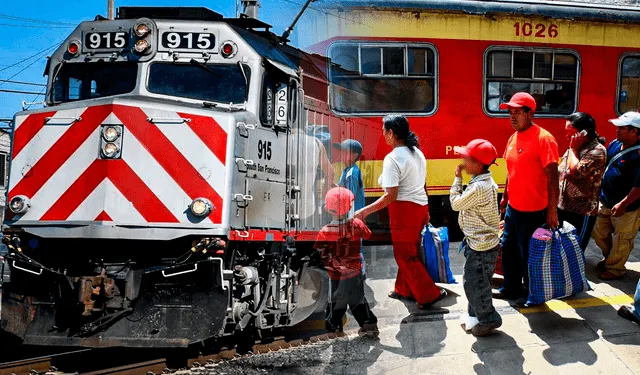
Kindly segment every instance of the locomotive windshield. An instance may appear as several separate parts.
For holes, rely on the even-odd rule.
[[[115,62],[111,63],[99,62],[93,63],[66,63],[58,66],[53,89],[53,100],[56,102],[65,102],[103,97],[128,93],[134,90],[137,80],[137,64],[133,62]]]
[[[151,65],[149,73],[148,90],[153,93],[187,98],[220,103],[244,103],[247,97],[250,71],[248,67],[243,66],[245,74],[239,65],[205,64],[193,64],[155,63]],[[244,73],[247,77],[246,81]]]

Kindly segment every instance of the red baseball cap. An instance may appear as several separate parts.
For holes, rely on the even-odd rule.
[[[355,198],[353,193],[348,189],[341,187],[334,187],[328,191],[325,197],[325,205],[327,212],[334,215],[341,216],[346,214],[351,210],[352,202]]]
[[[529,93],[523,92],[518,92],[513,95],[508,103],[504,103],[500,104],[500,109],[504,110],[510,108],[508,107],[515,108],[527,107],[534,111],[537,109],[537,104],[534,98]]]
[[[475,139],[468,143],[467,147],[454,147],[454,151],[459,153],[464,156],[467,156],[485,165],[489,165],[493,164],[498,165],[494,160],[499,156],[495,148],[489,141],[482,139]]]

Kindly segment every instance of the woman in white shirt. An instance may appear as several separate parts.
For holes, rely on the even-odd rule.
[[[428,200],[426,189],[426,160],[419,148],[417,136],[410,130],[406,117],[398,115],[390,115],[383,118],[383,133],[386,143],[394,149],[384,158],[383,171],[378,181],[385,192],[378,200],[356,212],[354,216],[363,220],[371,214],[388,206],[390,226],[394,253],[398,268],[394,291],[389,292],[389,297],[398,299],[415,300],[420,308],[425,308],[445,297],[448,293],[435,285],[420,260],[419,253],[421,246],[421,231],[429,221]]]

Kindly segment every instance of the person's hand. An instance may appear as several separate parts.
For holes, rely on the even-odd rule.
[[[499,209],[502,216],[503,214],[503,217],[506,213],[506,209],[508,204],[508,199],[506,195],[507,194],[503,194],[502,198],[500,202]]]
[[[558,214],[557,213],[557,209],[555,208],[549,208],[547,212],[547,218],[546,223],[549,228],[550,229],[554,229],[558,228],[559,224]]]
[[[626,208],[627,206],[625,203],[621,202],[620,202],[614,206],[611,210],[611,215],[615,217],[617,217],[621,216],[626,212]]]
[[[576,156],[580,155],[579,154],[579,150],[587,143],[588,139],[586,135],[579,134],[581,133],[579,132],[578,132],[572,136],[570,142],[570,147],[573,151]]]
[[[459,164],[456,168],[455,172],[455,176],[458,177],[462,177],[462,170],[464,170],[464,164]]]
[[[364,221],[364,220],[368,215],[364,209],[364,208],[355,212],[353,217],[361,220]]]

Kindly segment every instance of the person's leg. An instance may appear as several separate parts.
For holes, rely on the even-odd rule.
[[[561,228],[564,222],[568,222],[576,228],[576,234],[579,245],[580,244],[583,251],[586,249],[586,244],[583,248],[582,243],[585,242],[588,244],[590,237],[590,233],[593,227],[589,228],[589,216],[587,216],[564,210],[558,209],[558,215]],[[586,241],[584,239],[586,236]]]
[[[346,285],[342,285],[343,280],[330,280],[331,284],[331,292],[326,314],[326,326],[328,331],[342,330],[342,322],[347,310],[347,302],[345,299],[345,293],[343,293],[343,289],[345,289]]]
[[[592,237],[597,246],[602,250],[603,258],[606,259],[609,255],[611,251],[613,244],[613,240],[612,236],[614,229],[611,220],[610,210],[606,210],[600,209],[599,213],[597,216],[594,227],[592,233]]]
[[[518,212],[507,206],[504,222],[504,226],[502,238],[502,261],[504,282],[500,290],[501,294],[505,297],[514,299],[518,297],[522,294],[522,281],[523,275],[521,266],[522,262],[518,242],[517,224],[518,218]]]
[[[588,247],[595,224],[596,223],[597,215],[593,216],[585,216],[585,223],[583,229],[583,235],[579,238],[581,249],[582,247],[583,253],[586,249]]]
[[[418,252],[421,232],[428,219],[428,207],[409,202],[396,201],[389,206],[389,211],[394,254],[398,267],[398,276],[396,280],[396,292],[402,296],[413,297],[418,304],[427,304],[440,297],[440,289],[434,283],[420,259]]]
[[[618,217],[611,217],[611,222],[614,228],[613,241],[613,245],[611,251],[606,259],[605,263],[607,271],[617,276],[623,276],[626,270],[625,265],[634,246],[634,240],[638,232],[638,222],[640,210],[628,212]]]
[[[377,323],[377,318],[371,310],[366,299],[364,289],[364,278],[361,274],[349,280],[349,307],[352,314],[361,328],[366,324],[372,324]]]
[[[492,303],[491,285],[491,281],[497,257],[497,248],[487,251],[475,251],[467,246],[465,250],[466,261],[464,268],[463,286],[470,306],[473,311],[474,315],[469,315],[477,317],[480,324],[488,324],[501,321],[501,317],[496,311]]]
[[[530,239],[535,231],[546,223],[546,210],[543,211],[520,213],[520,217],[521,219],[517,228],[518,241],[522,262],[520,266],[523,274],[524,288],[522,295],[526,297],[529,287],[528,260]]]

